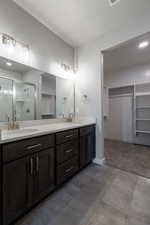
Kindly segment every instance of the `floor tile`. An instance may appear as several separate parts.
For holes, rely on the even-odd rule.
[[[134,173],[140,176],[144,176],[150,178],[150,165],[149,161],[150,157],[150,146],[145,146],[132,144],[119,141],[111,140],[107,140],[109,139],[105,140],[105,150],[106,164],[110,166],[116,167],[122,170],[124,170],[131,173]]]
[[[52,194],[42,202],[23,218],[16,223],[16,225],[150,225],[150,180],[118,169],[107,166],[100,167],[94,165],[90,165],[65,184],[57,191]]]
[[[134,215],[130,216],[127,220],[126,225],[150,225],[150,219],[144,217],[138,216],[132,216]]]
[[[104,203],[99,203],[101,204],[96,205],[95,210],[93,213],[93,215],[88,219],[87,224],[88,225],[125,225],[126,221],[126,216],[122,213],[116,209]]]
[[[133,198],[132,202],[131,209],[133,213],[133,214],[140,215],[142,217],[148,218],[150,221],[150,180],[148,179],[139,177],[135,190],[133,194]]]
[[[118,172],[118,174],[110,187],[106,189],[103,199],[103,202],[113,207],[126,214],[127,215],[131,204],[133,193],[134,190],[136,185],[137,179],[137,177],[131,174],[122,172],[123,171]]]

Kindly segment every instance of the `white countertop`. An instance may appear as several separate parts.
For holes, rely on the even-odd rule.
[[[65,122],[55,123],[44,125],[37,125],[19,129],[20,130],[3,130],[1,134],[0,144],[12,142],[14,141],[26,139],[38,136],[54,133],[71,129],[82,127],[95,124],[94,122],[90,121],[87,121],[83,122]]]

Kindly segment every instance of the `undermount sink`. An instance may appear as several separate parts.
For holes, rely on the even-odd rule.
[[[12,130],[8,130],[3,132],[3,134],[9,134],[7,135],[12,134],[24,134],[28,133],[37,132],[38,130],[39,129],[27,128],[29,129],[24,129]]]

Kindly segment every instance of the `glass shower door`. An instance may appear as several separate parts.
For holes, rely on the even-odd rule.
[[[13,81],[5,78],[0,78],[0,122],[5,122],[9,119],[12,120],[13,116]]]
[[[16,101],[16,119],[21,121],[28,120],[32,120],[36,119],[35,112],[35,86],[31,84],[29,84],[22,82],[16,82],[15,87],[16,85],[16,97],[15,95]]]

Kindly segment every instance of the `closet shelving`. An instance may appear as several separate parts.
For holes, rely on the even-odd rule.
[[[134,84],[134,123],[135,135],[144,134],[150,134],[150,83],[142,83],[140,84]]]
[[[53,76],[48,75],[50,74],[43,74],[41,77],[41,117],[44,119],[54,118],[56,113],[56,78]]]
[[[139,109],[150,109],[150,106],[143,106],[139,107],[136,107],[137,111]]]
[[[136,96],[150,96],[150,92],[144,93],[146,92],[142,92],[140,93],[136,93]]]
[[[57,96],[55,94],[49,93],[44,93],[43,91],[42,95],[45,96]]]

